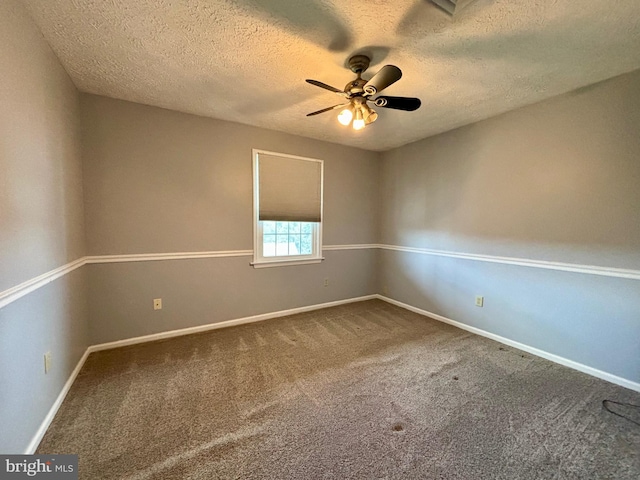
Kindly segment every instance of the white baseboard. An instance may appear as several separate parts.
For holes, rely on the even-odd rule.
[[[89,352],[93,352],[153,341],[186,335],[217,329],[229,327],[271,319],[315,310],[378,298],[377,294],[346,299],[308,306],[273,312],[246,317],[214,323],[158,333],[111,342],[94,345],[89,347]]]
[[[635,391],[640,392],[640,383],[629,380],[565,358],[489,332],[413,306],[378,294],[375,297],[386,302],[439,321],[455,326],[459,328],[490,339],[562,365],[621,386]]]
[[[86,360],[90,352],[88,348],[84,353],[73,370],[53,404],[29,444],[25,452],[26,455],[34,454],[57,412],[64,400]]]

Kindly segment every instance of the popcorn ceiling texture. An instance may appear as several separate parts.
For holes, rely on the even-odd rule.
[[[453,18],[426,0],[299,0],[22,0],[80,91],[297,134],[372,150],[386,150],[640,68],[640,0],[583,0],[576,2],[549,0],[478,0]],[[353,53],[368,53],[374,59],[365,79],[385,64],[395,64],[403,70],[403,78],[384,92],[389,95],[421,97],[423,108],[411,113],[379,108],[379,121],[360,132],[339,125],[334,112],[307,118],[306,113],[340,103],[341,97],[303,82],[310,77],[340,88],[355,77],[344,65]]]

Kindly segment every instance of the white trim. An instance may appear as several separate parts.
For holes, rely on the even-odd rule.
[[[379,248],[379,244],[347,244],[343,245],[324,245],[323,250],[333,251],[336,250],[347,250],[368,249],[372,249]]]
[[[232,251],[214,251],[192,252],[175,252],[163,253],[141,254],[105,255],[86,257],[86,263],[92,264],[97,263],[115,263],[128,262],[153,261],[187,259],[210,258],[250,256],[253,254],[253,250],[234,250]]]
[[[477,261],[512,265],[562,271],[631,279],[640,280],[640,270],[636,270],[607,267],[559,262],[528,259],[477,254],[409,247],[393,245],[381,244],[377,247],[388,251],[389,250],[444,257],[463,259]]]
[[[29,444],[25,452],[26,455],[34,454],[57,412],[74,382],[81,369],[89,355],[91,346],[85,350],[85,351],[67,380],[59,394]]]
[[[0,292],[0,309],[26,295],[78,268],[84,265],[86,256],[33,278],[7,290]]]
[[[364,296],[351,298],[284,310],[218,322],[175,330],[163,332],[111,342],[90,346],[88,350],[93,352],[164,339],[208,331],[223,328],[257,322],[280,317],[322,309],[346,304],[359,302],[378,298],[377,294],[373,294]]]
[[[366,249],[379,249],[477,261],[570,272],[636,280],[640,280],[640,270],[627,269],[537,260],[521,258],[505,257],[438,250],[383,244],[346,244],[342,245],[326,245],[322,247],[323,251],[353,250]],[[175,252],[161,253],[86,256],[43,274],[4,291],[0,292],[0,309],[26,295],[76,269],[86,264],[115,263],[172,260],[253,256],[253,250],[231,250],[229,251]]]
[[[176,252],[141,254],[99,255],[82,257],[74,261],[26,281],[20,284],[0,292],[0,309],[47,284],[87,264],[117,263],[170,260],[235,257],[252,256],[254,250],[231,250],[229,251]],[[347,250],[365,248],[378,248],[374,243],[366,245],[344,245],[324,246],[323,250]],[[321,256],[317,261],[325,260]]]
[[[324,160],[310,157],[306,157],[292,154],[288,154],[279,152],[270,151],[257,148],[252,148],[252,158],[254,158],[256,153],[259,153],[286,158],[311,161],[318,162],[322,163]]]
[[[545,351],[492,333],[451,319],[378,294],[376,298],[397,306],[439,321],[443,322],[484,337],[489,338],[498,342],[546,359],[556,363],[590,375],[630,389],[635,391],[640,392],[640,383],[617,376]]]
[[[324,257],[305,259],[297,259],[289,257],[290,259],[287,260],[271,261],[251,262],[251,265],[255,268],[265,268],[274,267],[291,266],[311,264],[316,264],[320,263],[325,259]],[[281,258],[280,256],[275,258]]]

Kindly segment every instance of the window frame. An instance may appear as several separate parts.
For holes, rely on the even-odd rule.
[[[324,260],[322,253],[322,235],[324,192],[324,160],[299,156],[253,148],[252,153],[253,195],[253,261],[251,265],[255,268],[301,265],[320,263]],[[309,222],[313,224],[312,238],[312,255],[263,256],[263,226],[259,218],[259,154],[268,155],[320,163],[320,202],[321,222]]]

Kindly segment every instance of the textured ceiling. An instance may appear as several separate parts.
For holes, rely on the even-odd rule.
[[[453,18],[426,0],[23,0],[42,32],[81,91],[277,130],[373,150],[385,150],[640,68],[640,0],[477,0]],[[355,77],[344,65],[351,54],[365,52],[373,58],[366,79],[387,63],[401,67],[404,78],[384,91],[387,95],[420,97],[423,105],[417,112],[402,112],[379,108],[379,121],[358,132],[337,123],[335,111],[308,118],[304,114],[342,102],[339,96],[303,82],[310,77],[340,88]]]

